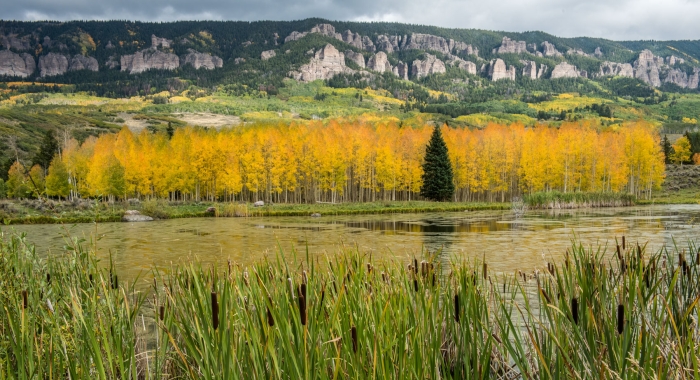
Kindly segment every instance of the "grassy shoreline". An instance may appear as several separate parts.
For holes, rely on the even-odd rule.
[[[277,379],[395,378],[414,379],[513,378],[533,379],[582,378],[694,378],[700,371],[700,353],[697,294],[700,289],[700,257],[695,246],[651,252],[622,242],[610,253],[575,243],[560,262],[550,262],[540,271],[505,274],[489,272],[488,262],[445,261],[436,253],[412,260],[407,268],[404,261],[375,261],[364,252],[344,251],[318,258],[281,252],[276,257],[243,268],[235,263],[208,268],[195,263],[163,269],[153,268],[155,281],[143,281],[150,288],[136,290],[136,281],[120,278],[114,267],[98,263],[95,255],[74,238],[65,253],[40,259],[30,243],[18,235],[0,235],[0,299],[5,311],[0,316],[0,378],[80,378],[189,379],[254,378]]]
[[[225,217],[242,216],[255,217],[310,216],[317,213],[322,216],[441,212],[452,212],[498,210],[510,210],[514,206],[509,202],[441,202],[419,201],[384,201],[360,203],[326,204],[278,204],[255,207],[251,204],[237,204],[208,202],[181,204],[172,204],[163,200],[146,201],[133,204],[122,202],[110,204],[84,200],[79,206],[67,206],[62,209],[58,206],[46,207],[42,204],[37,206],[37,201],[6,201],[0,201],[0,223],[13,225],[24,224],[61,224],[119,222],[127,209],[135,209],[155,219],[172,219],[202,217]],[[529,209],[612,207],[622,207],[638,205],[700,204],[700,190],[692,189],[671,192],[665,191],[653,195],[651,199],[635,199],[629,195],[619,194],[536,193],[524,197],[523,203]],[[216,212],[206,212],[209,207],[215,208]]]

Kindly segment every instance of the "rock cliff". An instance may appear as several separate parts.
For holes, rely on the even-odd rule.
[[[345,42],[358,48],[369,51],[375,51],[375,46],[369,37],[360,35],[359,33],[354,33],[350,30],[347,30],[341,34],[336,31],[334,26],[330,24],[318,24],[309,31],[307,32],[302,32],[294,31],[284,39],[285,43],[292,41],[298,40],[310,33],[315,33],[324,35]]]
[[[399,61],[397,65],[392,69],[392,72],[398,77],[404,80],[408,80],[409,78],[409,65],[401,61]]]
[[[494,48],[492,52],[496,54],[515,53],[513,54],[527,53],[527,47],[525,41],[514,41],[509,38],[504,36],[501,44],[498,48]]]
[[[536,62],[534,61],[519,61],[524,64],[524,66],[522,72],[523,77],[529,78],[532,79],[538,79],[537,66]]]
[[[68,71],[68,58],[62,54],[51,53],[40,57],[38,65],[41,77],[61,75]]]
[[[367,68],[382,73],[380,72],[392,71],[392,67],[385,52],[378,52],[368,59],[367,64]]]
[[[10,34],[6,35],[2,34],[4,35],[0,35],[0,43],[4,48],[9,50],[11,48],[20,51],[27,50],[31,49],[30,40],[31,36],[27,35],[27,36],[20,37],[16,34]]]
[[[669,70],[665,79],[664,78],[664,83],[672,83],[677,85],[682,88],[697,89],[698,87],[700,68],[694,68],[692,74],[688,75],[686,72],[679,69],[674,68]]]
[[[390,54],[400,50],[399,44],[400,40],[399,36],[395,36],[379,35],[376,41],[377,50],[385,51],[385,52]]]
[[[492,81],[497,81],[503,79],[515,80],[516,75],[516,71],[514,66],[506,67],[505,62],[499,58],[490,62],[488,70],[488,75]]]
[[[153,34],[151,37],[152,46],[150,47],[155,48],[161,47],[166,48],[170,48],[173,40],[169,40],[165,38],[161,38],[157,37]]]
[[[477,71],[476,63],[464,60],[456,56],[452,55],[448,55],[449,59],[447,62],[448,65],[454,66],[472,75],[476,75]]]
[[[309,82],[320,79],[325,80],[329,79],[338,74],[345,73],[352,73],[356,72],[345,65],[345,59],[344,54],[340,52],[331,44],[328,44],[324,47],[316,52],[314,56],[309,63],[300,67],[299,71],[289,72],[290,76],[300,81]]]
[[[428,75],[433,74],[441,74],[446,72],[446,68],[444,63],[436,57],[430,54],[426,54],[426,58],[423,60],[413,60],[411,72],[415,78],[419,79]]]
[[[552,79],[563,78],[572,78],[585,77],[588,75],[583,71],[579,71],[575,66],[570,64],[566,62],[562,62],[557,64],[553,70],[551,76]]]
[[[361,68],[365,68],[366,66],[364,56],[360,53],[355,52],[351,50],[346,50],[345,54],[346,58],[347,58],[356,64]]]
[[[68,71],[72,71],[87,70],[97,72],[99,69],[99,65],[97,60],[93,57],[88,57],[81,55],[76,55],[69,60]]]
[[[600,76],[609,76],[630,77],[634,77],[634,69],[631,64],[627,63],[619,63],[606,61],[601,64],[600,70],[598,74]]]
[[[365,36],[362,36],[358,33],[353,33],[351,30],[347,30],[341,34],[341,40],[359,49],[370,51],[375,51],[375,46],[369,37]]]
[[[188,65],[188,64],[192,66],[196,69],[204,68],[210,70],[223,67],[223,61],[220,57],[216,56],[212,56],[211,54],[198,52],[192,49],[188,49],[188,54],[180,58],[180,62],[181,66]]]
[[[664,59],[656,56],[649,50],[645,50],[641,51],[638,58],[634,63],[634,76],[646,83],[654,87],[658,87],[661,86],[660,74],[660,70],[664,65]]]
[[[26,53],[18,54],[8,50],[2,50],[0,53],[0,75],[26,77],[33,74],[36,68],[36,64],[33,57]]]
[[[121,71],[128,72],[131,74],[137,74],[151,69],[174,70],[179,67],[179,59],[177,55],[171,53],[167,53],[154,49],[148,49],[139,51],[131,55],[123,55],[120,60]]]
[[[547,42],[549,41],[543,41],[541,45],[542,55],[546,57],[561,57],[562,53],[557,50],[554,44]]]
[[[544,77],[548,69],[548,66],[543,64],[541,64],[540,67],[537,72],[537,79],[540,79]]]

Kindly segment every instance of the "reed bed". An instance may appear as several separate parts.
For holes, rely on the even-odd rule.
[[[636,205],[636,197],[632,194],[625,193],[605,192],[600,193],[594,192],[569,192],[565,193],[557,191],[540,192],[524,195],[523,200],[527,207],[531,209],[564,209],[587,208],[614,207],[623,207]]]
[[[592,250],[575,243],[560,263],[549,263],[542,272],[506,274],[492,273],[484,261],[443,262],[437,254],[401,262],[379,262],[357,251],[344,251],[326,258],[280,254],[245,268],[232,263],[208,268],[196,263],[155,271],[148,290],[134,290],[134,282],[123,282],[109,264],[99,263],[80,241],[70,240],[65,253],[41,260],[24,236],[4,235],[0,244],[0,296],[4,310],[0,318],[0,378],[19,379],[89,378],[108,379],[323,379],[354,378],[457,379],[471,378],[526,379],[597,378],[609,379],[698,378],[700,268],[698,250],[692,245],[647,254],[645,247],[622,242],[609,253],[602,249]]]

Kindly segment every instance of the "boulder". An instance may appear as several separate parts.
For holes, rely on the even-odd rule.
[[[69,62],[68,71],[72,71],[87,70],[97,72],[99,69],[99,65],[97,60],[93,57],[88,57],[81,55],[75,55]]]
[[[216,210],[217,211],[215,207],[208,207],[205,211],[205,213],[210,214],[216,214]]]
[[[566,62],[563,62],[556,65],[552,72],[551,77],[552,79],[563,78],[577,78],[582,76],[575,66],[570,64]]]
[[[125,222],[141,222],[152,221],[154,220],[151,216],[142,215],[139,211],[135,210],[127,210],[122,217],[122,221]]]
[[[26,53],[18,54],[8,50],[2,50],[0,53],[0,75],[26,77],[34,73],[36,69],[36,64],[33,57]]]
[[[630,77],[634,77],[634,69],[631,64],[627,63],[621,63],[605,61],[601,65],[600,70],[597,76],[609,76]]]
[[[223,65],[223,61],[220,57],[216,56],[212,56],[211,54],[198,52],[192,49],[188,49],[188,54],[184,56],[180,59],[181,66],[190,65],[197,69],[203,68],[208,70],[212,70],[216,68],[221,68]]]
[[[556,48],[554,44],[547,42],[549,41],[543,41],[541,45],[542,51],[542,55],[546,57],[561,57],[562,55]]]
[[[492,81],[497,81],[502,79],[506,79],[515,80],[515,75],[516,75],[514,66],[506,67],[505,62],[499,58],[494,60],[489,64],[488,75]]]
[[[505,36],[504,36],[501,44],[498,48],[494,48],[492,52],[495,54],[500,54],[511,53],[516,54],[527,53],[527,47],[525,41],[515,41]]]
[[[381,73],[387,71],[392,72],[392,67],[385,52],[380,51],[373,55],[367,62],[367,68]]]
[[[661,82],[659,74],[664,65],[664,58],[655,56],[650,50],[645,49],[641,51],[637,59],[634,63],[634,76],[646,83],[654,87],[658,87],[661,86]]]
[[[351,50],[346,50],[345,53],[346,58],[347,58],[356,64],[361,68],[365,68],[366,67],[365,63],[365,59],[363,55],[360,53],[355,52]]]
[[[267,60],[272,58],[276,56],[276,54],[275,50],[266,50],[268,51],[263,51],[261,54],[261,59],[263,60]]]
[[[414,60],[412,64],[412,68],[411,70],[412,74],[415,78],[419,79],[428,75],[433,74],[444,74],[446,70],[445,64],[438,58],[430,54],[426,54],[426,58],[423,60]]]
[[[320,218],[321,216],[321,214],[319,213],[315,213],[311,214],[311,217],[314,218]]]
[[[331,44],[327,45],[315,53],[308,64],[302,65],[298,71],[294,71],[289,73],[291,77],[304,82],[309,82],[320,79],[325,80],[329,79],[338,74],[342,73],[346,73],[350,74],[356,72],[345,65],[345,59],[344,54],[340,52]]]
[[[263,207],[265,205],[264,202],[265,201],[257,201],[252,205],[255,207]]]
[[[171,53],[167,53],[153,49],[147,49],[145,50],[138,51],[134,54],[121,56],[120,63],[121,71],[133,74],[141,73],[151,69],[170,70],[176,70],[179,66],[179,59],[177,55]]]
[[[41,77],[61,75],[68,71],[68,58],[62,54],[52,53],[40,57],[38,65]]]

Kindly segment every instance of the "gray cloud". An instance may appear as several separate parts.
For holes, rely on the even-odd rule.
[[[307,1],[291,0],[118,0],[33,0],[13,1],[5,0],[1,18],[24,20],[124,19],[148,21],[199,20],[289,20],[318,17],[334,20],[378,21],[392,21],[460,28],[472,28],[508,31],[521,31],[540,30],[564,37],[587,36],[619,40],[628,39],[700,39],[700,23],[696,20],[700,14],[700,0],[567,0],[503,0],[495,1],[473,0],[311,0]]]

